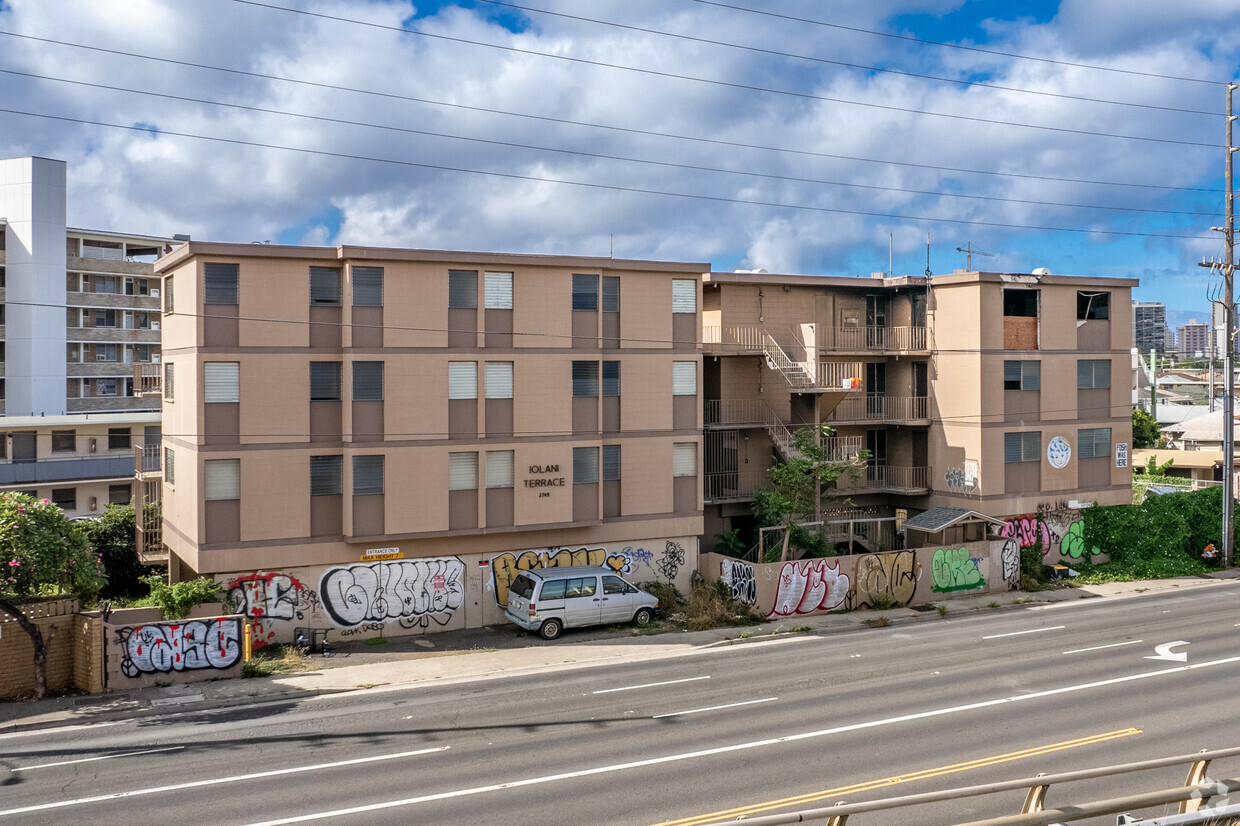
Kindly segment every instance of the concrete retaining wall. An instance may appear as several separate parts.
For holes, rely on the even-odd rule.
[[[49,691],[61,691],[73,685],[75,673],[74,659],[76,614],[78,603],[76,599],[62,599],[19,606],[25,615],[39,627],[45,644],[47,660],[46,686]],[[35,690],[34,655],[33,642],[13,617],[0,612],[0,700],[31,693]]]

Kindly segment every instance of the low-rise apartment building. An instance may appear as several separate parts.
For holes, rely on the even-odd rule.
[[[200,575],[214,576],[256,622],[255,643],[292,639],[298,628],[331,627],[346,635],[408,633],[501,622],[509,583],[521,569],[575,563],[606,564],[636,580],[660,578],[686,587],[702,532],[700,278],[709,265],[568,257],[364,248],[291,247],[189,242],[156,263],[163,280],[163,532],[173,581]]]

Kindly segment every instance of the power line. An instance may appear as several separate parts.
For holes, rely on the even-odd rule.
[[[232,0],[237,3],[310,17],[434,39],[601,68],[630,72],[665,79],[679,80],[721,87],[866,108],[993,125],[1077,135],[1157,143],[1216,150],[1223,148],[1220,144],[1165,138],[1120,134],[999,120],[882,104],[705,78],[657,70],[611,63],[517,47],[472,40],[465,38],[388,25],[250,0]]]
[[[312,121],[492,145],[606,160],[735,176],[754,177],[796,183],[805,183],[888,192],[1032,205],[1151,214],[1214,217],[1218,212],[1178,211],[1126,206],[1082,204],[916,189],[839,181],[690,164],[592,152],[462,135],[296,112],[137,89],[0,68],[0,73],[47,81],[251,112],[303,119]]]
[[[888,219],[1052,232],[1064,232],[1115,237],[1162,238],[1198,241],[1212,241],[1209,237],[1169,233],[1137,232],[1091,228],[1041,226],[988,221],[884,213],[798,204],[788,204],[692,193],[686,193],[520,174],[376,157],[325,150],[321,150],[159,129],[151,126],[113,123],[4,108],[0,108],[1,113],[145,133],[156,137],[169,136],[255,148],[278,150],[331,158],[387,164],[391,165],[559,185],[607,191],[782,209],[829,214],[845,214]]]
[[[782,14],[710,0],[690,0],[701,4],[807,24],[921,44],[1042,63],[1157,79],[1222,86],[1225,82],[1124,69],[1020,54],[978,47],[974,47],[907,36]]]
[[[788,154],[803,157],[831,159],[944,172],[993,176],[1007,178],[1167,191],[1219,193],[1221,189],[1202,187],[1188,187],[1061,177],[916,163],[898,160],[871,158],[726,140],[589,122],[491,108],[358,88],[161,57],[11,32],[0,31],[0,35],[107,54],[230,74],[309,87],[482,113],[650,137],[665,138],[702,144]]]
[[[945,77],[853,63],[706,38],[698,37],[531,7],[498,0],[475,0],[477,2],[571,20],[708,45],[718,46],[772,56],[805,61],[868,72],[881,73],[952,84],[1092,103],[1215,117],[1223,117],[1219,112],[1096,98]]]

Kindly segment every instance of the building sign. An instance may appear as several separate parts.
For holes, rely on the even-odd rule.
[[[400,559],[404,558],[404,554],[395,547],[387,548],[368,549],[364,551],[360,558],[361,562],[391,560]]]
[[[566,487],[566,481],[564,477],[559,475],[560,471],[558,464],[536,465],[528,465],[528,473],[530,477],[523,480],[524,488],[539,489],[539,498],[549,498],[551,494],[551,489]]]
[[[1071,458],[1071,447],[1065,439],[1057,435],[1049,442],[1046,453],[1048,462],[1054,469],[1063,469],[1069,462]]]
[[[1115,443],[1115,467],[1120,468],[1125,468],[1129,466],[1128,449],[1128,443]]]

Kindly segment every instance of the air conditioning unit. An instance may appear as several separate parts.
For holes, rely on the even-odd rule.
[[[103,362],[108,361],[108,356],[104,353],[96,353],[96,362]]]

